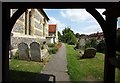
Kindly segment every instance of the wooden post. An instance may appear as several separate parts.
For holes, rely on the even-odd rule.
[[[115,66],[110,63],[110,59],[115,58],[116,57],[115,53],[116,55],[116,48],[115,50],[116,46],[115,44],[116,40],[116,31],[117,23],[117,19],[109,16],[110,15],[106,15],[106,28],[105,26],[106,29],[104,34],[106,45],[105,61],[104,70],[104,83],[115,83]]]
[[[8,28],[11,28],[9,26],[10,13],[10,9],[5,7],[3,7],[4,9],[4,11],[3,11],[5,15],[2,16],[6,18],[2,19],[4,23],[3,24],[4,29],[3,27],[2,31],[3,33],[2,37],[2,41],[5,41],[3,42],[2,43],[2,66],[3,64],[2,69],[2,82],[4,82],[8,81],[9,76],[8,78],[9,73],[8,75],[9,66],[7,65],[9,65],[8,60],[9,62],[9,55],[8,57],[9,53],[10,37],[10,29],[8,31]]]

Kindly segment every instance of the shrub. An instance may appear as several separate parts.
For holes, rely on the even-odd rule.
[[[48,51],[50,54],[55,54],[56,53],[58,49],[55,47],[51,48],[49,48]]]
[[[55,44],[48,44],[48,47],[55,47]]]
[[[103,53],[105,53],[105,41],[103,40],[101,40],[97,46],[97,51]]]
[[[92,39],[87,40],[85,46],[85,48],[87,48],[91,47],[96,48],[97,46],[97,42],[95,38],[90,38]]]
[[[82,48],[86,48],[91,47],[91,41],[89,40],[87,40],[85,46]]]

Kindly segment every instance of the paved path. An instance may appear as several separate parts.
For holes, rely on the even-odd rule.
[[[51,74],[55,76],[55,81],[69,81],[69,77],[67,73],[66,74],[67,66],[66,53],[66,49],[65,44],[62,44],[62,45],[58,52],[56,53],[58,54],[53,55],[48,64],[46,64],[42,72],[40,73],[45,74]],[[53,78],[49,78],[49,81],[53,80],[51,79]]]

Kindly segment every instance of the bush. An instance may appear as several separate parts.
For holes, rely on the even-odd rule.
[[[103,53],[105,53],[105,41],[103,40],[101,40],[97,46],[97,51]]]
[[[55,47],[55,44],[48,44],[48,47]]]
[[[56,53],[58,49],[55,47],[51,48],[49,48],[48,51],[50,54],[55,54]]]
[[[85,46],[85,47],[82,48],[87,48],[91,47],[91,41],[90,40],[86,41]]]
[[[95,38],[93,38],[89,39],[87,42],[86,40],[85,48],[94,47],[92,48],[97,48],[97,42]]]

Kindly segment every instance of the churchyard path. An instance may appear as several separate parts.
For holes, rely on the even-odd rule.
[[[67,73],[67,64],[66,53],[66,49],[65,44],[62,43],[61,49],[60,47],[58,51],[56,54],[52,55],[52,57],[48,63],[46,64],[41,73],[44,74],[50,74],[55,76],[55,81],[69,81],[69,77]],[[48,81],[52,81],[52,77],[48,79],[50,80]]]

